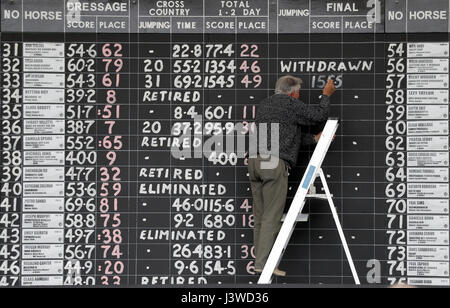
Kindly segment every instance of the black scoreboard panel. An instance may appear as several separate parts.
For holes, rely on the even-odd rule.
[[[286,73],[303,78],[302,101],[316,104],[327,77],[336,76],[338,92],[332,97],[332,116],[342,119],[338,134],[323,164],[362,283],[387,285],[402,282],[418,285],[449,285],[449,86],[448,0],[330,1],[278,0],[227,1],[205,0],[164,1],[1,0],[1,124],[0,286],[119,286],[177,284],[255,284],[252,239],[252,200],[245,159],[237,147],[239,140],[248,140],[258,102],[273,93],[275,81]],[[280,267],[288,271],[288,277],[275,279],[274,284],[353,284],[353,280],[328,205],[323,201],[308,201],[305,211],[310,214],[308,222],[298,224]],[[292,200],[313,148],[301,151],[299,165],[291,172],[288,198]],[[312,133],[320,133],[321,125],[309,128]]]

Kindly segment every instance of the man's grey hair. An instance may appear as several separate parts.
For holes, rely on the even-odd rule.
[[[288,75],[282,77],[277,81],[276,86],[275,93],[278,94],[284,94],[288,95],[299,90],[300,90],[301,87],[303,83],[302,79],[292,76]]]

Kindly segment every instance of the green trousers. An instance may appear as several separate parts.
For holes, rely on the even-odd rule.
[[[248,167],[253,199],[254,227],[254,247],[256,259],[254,267],[262,270],[268,258],[282,224],[281,220],[283,215],[287,195],[289,170],[286,162],[280,159],[277,166],[272,169],[265,169],[261,168],[261,163],[269,159],[264,159],[259,156],[256,158],[249,158]]]

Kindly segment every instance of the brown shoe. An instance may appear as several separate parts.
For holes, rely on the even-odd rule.
[[[276,276],[283,277],[287,276],[286,275],[286,272],[284,271],[282,271],[277,268],[278,269],[275,269],[273,274]]]
[[[284,271],[282,271],[277,268],[277,269],[274,270],[273,275],[281,277],[285,277],[286,276],[286,272]],[[262,273],[263,270],[258,268],[256,268],[253,270],[257,273]]]

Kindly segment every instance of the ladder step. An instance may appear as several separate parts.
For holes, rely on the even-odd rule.
[[[326,194],[310,194],[306,195],[306,198],[313,199],[318,199],[327,200],[327,198]],[[333,197],[333,195],[330,196]]]
[[[297,217],[296,221],[299,222],[307,222],[309,219],[309,214],[304,214],[300,213]],[[286,217],[286,214],[284,214],[281,221],[284,222]]]
[[[310,195],[306,195],[306,198],[312,199],[316,199],[327,200],[327,198],[326,194],[308,194]],[[298,222],[307,222],[309,219],[309,214],[307,214],[299,213],[296,220]],[[284,222],[285,220],[286,214],[283,214],[282,220],[280,221]],[[332,194],[331,196],[333,196]]]

